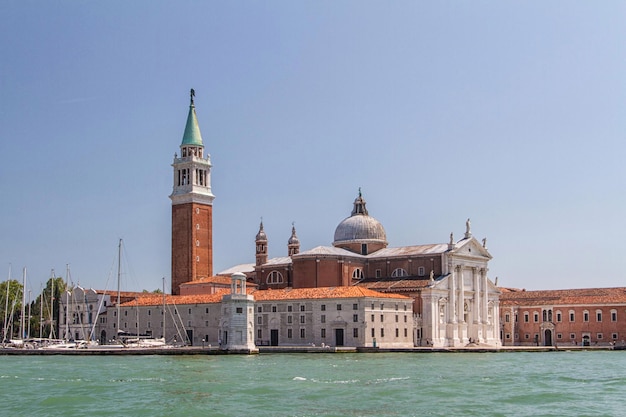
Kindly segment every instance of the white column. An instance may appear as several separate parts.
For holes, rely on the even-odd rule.
[[[458,312],[458,319],[459,323],[463,323],[464,321],[464,270],[462,266],[460,268],[458,287],[459,289]]]
[[[448,308],[449,314],[448,323],[457,323],[456,316],[456,289],[455,282],[457,278],[458,270],[455,266],[451,275],[449,283],[449,300],[450,300]]]
[[[474,304],[473,308],[474,314],[474,318],[473,320],[474,324],[478,324],[481,322],[481,318],[482,314],[481,315],[480,294],[480,283],[479,276],[477,272],[477,268],[472,268],[473,278],[474,300]]]
[[[487,323],[488,317],[488,301],[489,297],[488,292],[488,288],[487,271],[484,267],[481,271],[482,291],[483,291],[482,298],[483,298],[482,303],[482,311],[483,309],[482,315],[483,323]]]

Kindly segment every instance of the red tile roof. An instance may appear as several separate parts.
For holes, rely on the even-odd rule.
[[[599,288],[579,289],[557,290],[546,290],[530,291],[507,288],[498,288],[503,292],[500,296],[500,306],[506,306],[521,305],[525,306],[546,305],[581,305],[604,304],[626,304],[626,287],[617,287],[615,288]]]
[[[253,295],[256,301],[272,301],[306,299],[318,299],[361,298],[365,297],[380,298],[409,299],[411,298],[392,293],[382,293],[367,288],[352,286],[346,287],[334,287],[291,289],[293,288],[260,290],[249,289],[248,294]],[[192,295],[166,295],[165,303],[169,305],[207,304],[212,303],[219,303],[224,295],[230,294],[230,289],[223,289],[214,294]],[[121,307],[152,306],[158,306],[163,304],[163,294],[150,294],[121,304]]]
[[[317,299],[358,298],[368,297],[377,298],[386,298],[409,299],[408,297],[396,294],[388,294],[379,292],[366,288],[354,286],[344,286],[340,287],[306,288],[292,289],[294,288],[258,290],[251,293],[257,301],[272,301],[285,300],[308,299]]]
[[[204,304],[217,303],[221,302],[223,296],[230,293],[230,289],[222,289],[213,294],[191,295],[165,295],[165,303],[168,305],[175,305]],[[158,306],[163,304],[163,294],[150,294],[150,296],[145,296],[119,305],[122,307],[149,306]]]

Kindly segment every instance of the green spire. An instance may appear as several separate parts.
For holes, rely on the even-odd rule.
[[[183,138],[181,146],[188,145],[203,146],[202,139],[197,119],[194,102],[195,91],[191,88],[190,95],[191,99],[189,111],[185,129]]]

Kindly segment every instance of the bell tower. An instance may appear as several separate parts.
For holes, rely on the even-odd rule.
[[[195,91],[191,88],[190,95],[190,105],[185,129],[180,149],[180,156],[175,153],[172,165],[173,169],[173,190],[170,196],[172,203],[172,229],[171,284],[172,294],[179,294],[179,284],[196,280],[213,275],[212,226],[212,203],[215,198],[211,191],[210,171],[211,167],[209,154],[204,155],[204,147],[197,119],[194,101]]]

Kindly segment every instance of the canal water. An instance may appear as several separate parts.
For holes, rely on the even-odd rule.
[[[626,416],[626,351],[574,351],[568,352],[434,353],[310,354],[281,354],[200,356],[0,356],[0,414],[8,416],[273,416],[622,416]]]

